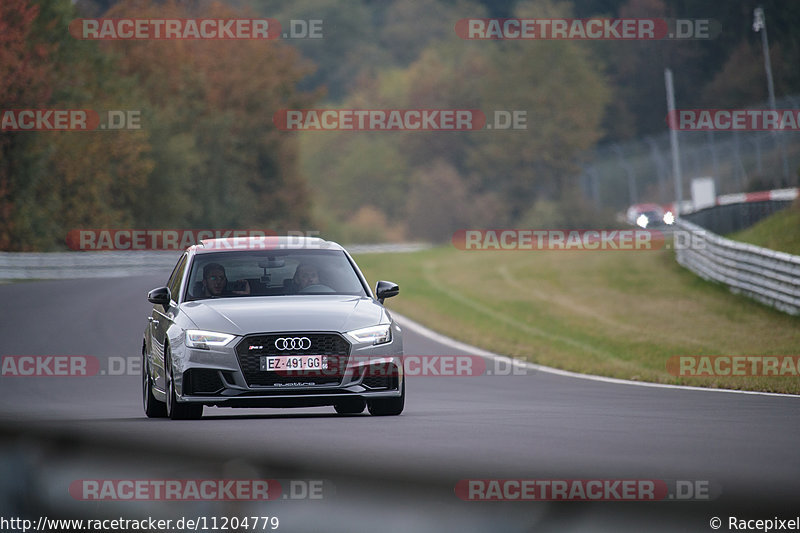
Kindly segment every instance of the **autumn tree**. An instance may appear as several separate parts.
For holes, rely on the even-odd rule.
[[[109,50],[120,57],[119,68],[126,76],[135,76],[144,98],[141,102],[152,142],[155,167],[148,177],[147,191],[134,205],[137,220],[141,223],[217,227],[253,226],[296,229],[309,223],[308,187],[297,170],[297,157],[294,135],[276,130],[272,122],[273,113],[281,109],[307,106],[312,97],[296,92],[295,85],[312,70],[294,49],[279,42],[259,40],[151,40],[106,43]],[[232,18],[248,16],[216,3],[198,8],[175,2],[158,3],[132,0],[120,3],[109,13],[110,17],[180,18],[195,17]]]
[[[48,99],[51,92],[52,65],[47,61],[53,47],[34,38],[34,23],[40,8],[26,0],[9,0],[0,3],[0,109],[23,108],[36,105]],[[0,250],[7,250],[16,244],[15,233],[18,227],[19,210],[15,204],[23,185],[21,173],[25,165],[23,155],[32,145],[30,136],[0,131]]]
[[[525,128],[510,130],[383,132],[308,132],[303,142],[309,175],[325,175],[314,182],[323,190],[321,202],[335,198],[330,207],[344,212],[366,202],[389,214],[389,219],[412,228],[411,238],[429,237],[441,241],[454,226],[515,223],[540,197],[558,201],[573,197],[577,153],[592,146],[601,136],[600,121],[610,94],[588,49],[575,42],[535,41],[468,41],[457,38],[452,31],[447,38],[430,43],[408,67],[388,67],[353,91],[342,107],[361,109],[481,109],[493,123],[495,111],[526,113]],[[516,16],[569,16],[566,6],[540,2],[520,5]],[[482,14],[479,5],[466,12]],[[406,208],[398,213],[397,204],[402,203]]]

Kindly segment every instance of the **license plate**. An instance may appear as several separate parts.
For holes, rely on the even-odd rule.
[[[260,356],[260,371],[266,371],[317,370],[321,370],[326,367],[323,356],[317,355],[297,355],[293,356]]]

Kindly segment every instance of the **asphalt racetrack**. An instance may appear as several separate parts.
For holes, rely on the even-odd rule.
[[[0,377],[0,514],[88,517],[191,514],[221,516],[253,509],[235,502],[85,502],[68,490],[77,479],[160,479],[265,477],[285,480],[318,478],[326,483],[325,498],[275,501],[256,511],[281,517],[280,531],[621,531],[710,531],[709,519],[719,517],[726,532],[728,516],[748,519],[793,518],[800,513],[800,397],[657,388],[604,382],[531,371],[524,375],[422,376],[408,378],[406,408],[400,417],[340,416],[331,408],[281,409],[207,409],[201,421],[174,421],[144,418],[137,363],[149,307],[145,292],[164,283],[160,276],[14,283],[1,285],[0,355],[92,355],[100,360],[100,373],[87,377]],[[476,502],[459,499],[454,488],[460,480],[511,479],[549,480],[663,480],[672,491],[665,501]],[[463,353],[404,326],[405,354],[444,355]]]

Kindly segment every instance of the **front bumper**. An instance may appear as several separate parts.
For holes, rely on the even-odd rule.
[[[355,344],[337,332],[286,332],[250,335],[237,338],[223,348],[199,349],[182,346],[183,350],[173,350],[173,371],[177,401],[224,407],[306,407],[332,405],[346,397],[359,397],[365,399],[399,397],[403,388],[402,342],[398,329],[391,342],[376,346]],[[254,342],[262,343],[266,336],[283,336],[338,337],[346,341],[327,348],[330,352],[327,356],[331,361],[338,360],[344,364],[321,377],[309,378],[300,372],[278,378],[274,372],[260,371],[253,366],[260,353],[246,353]],[[315,353],[316,347],[308,353]]]

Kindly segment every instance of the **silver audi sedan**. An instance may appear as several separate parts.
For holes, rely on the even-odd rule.
[[[331,406],[340,414],[357,414],[367,408],[372,415],[399,415],[404,409],[405,389],[401,330],[383,305],[384,299],[397,295],[400,288],[392,282],[378,281],[374,293],[349,253],[336,243],[316,238],[298,237],[247,237],[205,240],[185,250],[164,287],[151,290],[147,298],[153,305],[142,343],[143,408],[148,417],[168,417],[172,419],[196,419],[202,416],[204,406],[227,407],[292,407]]]

